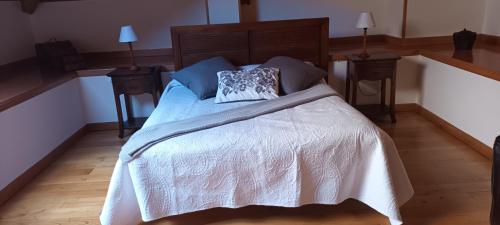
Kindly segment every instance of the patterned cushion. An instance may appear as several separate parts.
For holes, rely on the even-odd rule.
[[[238,101],[258,100],[278,98],[279,82],[278,73],[279,75],[279,69],[275,68],[257,68],[250,71],[222,71],[217,73],[219,82],[217,94],[215,99],[215,103],[220,103]]]

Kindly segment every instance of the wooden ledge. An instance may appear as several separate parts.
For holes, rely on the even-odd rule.
[[[131,65],[131,59],[129,51],[115,51],[113,52],[100,52],[84,53],[83,55],[88,65],[89,69],[85,69],[77,71],[78,76],[82,77],[97,76],[104,76],[111,72],[118,67],[126,67]],[[174,68],[173,63],[173,54],[172,49],[150,49],[148,50],[134,50],[137,64],[141,66],[161,66],[164,71],[173,71]]]
[[[75,71],[79,78],[80,77],[87,77],[100,76],[104,76],[108,74],[116,69],[116,67],[112,67],[108,68],[104,68],[86,69]],[[162,71],[174,71],[174,65],[169,63],[165,63],[163,64],[149,64],[151,65],[139,64],[142,66],[158,66],[162,67]],[[126,65],[122,65],[121,67],[126,67]]]
[[[500,37],[480,34],[477,40],[476,47],[471,51],[454,51],[452,36],[433,37],[425,38],[412,38],[404,39],[387,36],[381,42],[381,37],[377,35],[368,39],[371,43],[369,41],[368,51],[373,54],[375,53],[392,52],[404,56],[411,56],[420,55],[488,78],[500,81],[500,47]],[[330,53],[331,61],[346,61],[346,55],[358,53],[362,51],[361,46],[360,37],[351,37],[349,38],[343,38],[338,41],[333,40]]]
[[[17,64],[13,67],[3,67],[1,70],[2,78],[0,82],[0,112],[4,111],[8,109],[32,98],[40,94],[74,78],[78,76],[73,72],[66,73],[60,72],[42,71],[34,60],[28,60]]]
[[[393,52],[403,56],[422,55],[431,59],[492,79],[500,81],[500,37],[488,35],[479,35],[476,48],[472,53],[472,57],[464,53],[454,54],[451,36],[403,39],[384,35],[369,36],[369,53]],[[116,52],[84,53],[84,57],[91,69],[80,70],[75,73],[42,73],[36,64],[36,60],[32,59],[23,60],[0,67],[0,112],[27,100],[76,77],[103,76],[109,73],[117,67],[130,65],[130,54],[126,51],[114,51]],[[154,49],[150,50],[135,50],[138,65],[162,65],[165,71],[173,71],[173,55],[171,49]],[[347,55],[361,52],[362,37],[356,37],[334,38],[330,40],[330,55],[331,61],[345,61]]]
[[[80,70],[75,72],[70,72],[66,73],[62,72],[42,71],[38,65],[36,59],[32,58],[0,66],[0,112],[4,111],[34,97],[59,85],[77,77],[100,76],[104,76],[118,67],[125,67],[131,65],[130,55],[128,51],[118,51],[114,52],[90,53],[83,54],[89,69]],[[137,63],[142,66],[162,66],[164,71],[173,71],[173,57],[170,49],[154,49],[152,50],[139,50],[135,51]]]
[[[79,77],[85,77],[100,76],[104,76],[115,70],[117,68],[104,68],[100,69],[85,69],[76,71],[76,72]]]
[[[373,35],[368,37],[368,49],[369,53],[377,53],[392,52],[404,56],[410,56],[419,55],[422,49],[448,49],[453,48],[453,41],[451,37],[452,36],[425,37],[421,38],[408,38],[404,39],[385,35]],[[347,60],[346,55],[360,53],[362,50],[362,37],[358,36],[353,37],[335,38],[330,41],[330,54],[331,61],[343,61]]]
[[[455,67],[495,80],[500,81],[500,66],[498,62],[500,62],[500,53],[486,49],[478,48],[471,51],[463,51],[443,50],[439,51],[425,50],[425,49],[421,51],[421,55],[423,56],[449,65]]]

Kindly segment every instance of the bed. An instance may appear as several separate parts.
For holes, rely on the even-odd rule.
[[[347,199],[356,199],[370,206],[387,217],[393,225],[402,224],[399,207],[411,198],[414,193],[406,172],[391,138],[361,114],[346,103],[332,90],[332,94],[290,107],[247,119],[191,132],[158,142],[130,160],[119,159],[116,164],[100,219],[103,225],[133,225],[176,215],[220,207],[227,208],[238,208],[252,205],[294,207],[310,204],[336,205]],[[176,70],[182,69],[201,60],[216,56],[223,56],[238,65],[260,64],[274,56],[288,56],[310,62],[323,69],[328,70],[328,18],[236,24],[172,27],[172,38]],[[266,104],[266,101],[239,102],[222,104],[215,104],[213,99],[200,100],[188,89],[175,80],[171,80],[161,98],[159,104],[141,130],[145,130],[180,121],[186,121],[242,108]],[[324,80],[311,88],[330,89]]]

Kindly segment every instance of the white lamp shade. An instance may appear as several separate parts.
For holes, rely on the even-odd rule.
[[[360,14],[356,27],[361,29],[374,27],[376,26],[374,18],[372,13],[370,12],[364,12]]]
[[[119,40],[119,42],[124,43],[130,42],[134,42],[137,41],[137,37],[134,31],[132,26],[128,25],[126,26],[122,26],[121,29]]]

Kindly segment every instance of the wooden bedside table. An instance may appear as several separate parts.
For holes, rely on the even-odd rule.
[[[124,138],[124,130],[127,129],[137,130],[141,128],[147,118],[134,118],[132,107],[130,100],[130,95],[138,95],[148,93],[152,95],[155,107],[158,105],[158,95],[163,92],[163,87],[161,82],[160,69],[159,67],[141,67],[136,71],[132,71],[127,68],[118,68],[107,75],[112,78],[112,81],[114,94],[118,118],[119,128],[119,137]],[[120,98],[120,94],[124,94],[125,106],[128,120],[124,122]]]
[[[346,94],[345,99],[348,103],[351,93],[351,80],[353,89],[352,94],[352,105],[369,116],[369,117],[373,116],[377,117],[389,113],[391,117],[391,122],[396,123],[395,110],[396,81],[397,61],[402,58],[398,55],[390,53],[381,53],[379,54],[373,54],[368,58],[362,58],[356,55],[347,56],[348,61],[346,83]],[[379,107],[369,106],[357,106],[357,92],[359,84],[358,84],[360,80],[381,81],[381,102]],[[389,79],[391,88],[390,95],[390,104],[388,109],[385,102],[386,98],[386,85],[387,79]]]

